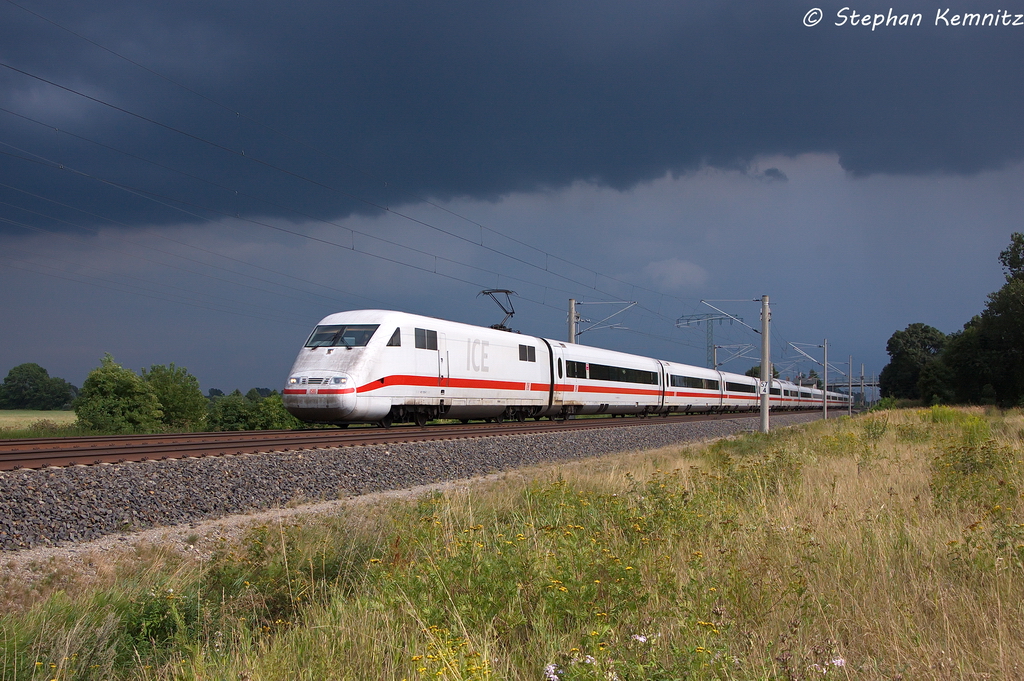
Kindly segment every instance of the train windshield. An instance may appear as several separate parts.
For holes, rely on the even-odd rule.
[[[338,346],[353,347],[365,347],[380,325],[319,325],[315,329],[304,347],[334,347]]]

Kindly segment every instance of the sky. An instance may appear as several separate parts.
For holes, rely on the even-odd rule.
[[[321,317],[347,309],[395,309],[488,326],[505,316],[480,290],[511,289],[516,313],[509,325],[525,334],[565,339],[568,299],[581,300],[585,330],[633,301],[637,304],[580,335],[581,343],[704,366],[707,322],[680,327],[678,321],[723,310],[738,320],[713,323],[723,369],[740,373],[759,362],[759,297],[772,300],[772,358],[784,376],[816,368],[793,345],[820,359],[825,338],[835,370],[876,375],[886,363],[885,343],[893,332],[919,321],[949,333],[959,330],[1004,282],[997,255],[1024,226],[1024,0],[976,10],[978,3],[823,4],[820,0],[793,2],[551,0],[490,3],[450,0],[152,2],[148,0],[0,0],[0,373],[30,361],[79,386],[107,352],[130,369],[173,363],[195,374],[204,389],[281,388],[298,350]]]

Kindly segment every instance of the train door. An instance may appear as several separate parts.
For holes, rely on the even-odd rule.
[[[443,387],[448,385],[450,376],[449,367],[449,359],[446,341],[446,336],[442,333],[438,333],[437,337],[438,363],[437,367],[438,373],[438,385]]]
[[[721,410],[724,408],[726,384],[725,378],[722,372],[716,370],[719,387],[719,393],[717,399],[717,405],[716,409]]]
[[[659,393],[658,411],[662,413],[665,409],[666,394],[669,374],[668,369],[664,362],[660,360],[657,360],[659,367]]]
[[[556,341],[550,341],[543,339],[549,350],[549,375],[550,379],[548,395],[548,407],[540,413],[551,417],[560,412],[563,405],[564,375],[565,368],[562,353],[564,345]]]

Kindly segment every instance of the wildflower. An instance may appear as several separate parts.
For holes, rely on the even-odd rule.
[[[646,643],[648,640],[647,636],[639,634],[634,634],[633,636],[632,634],[632,639],[640,643]]]
[[[545,681],[560,681],[558,674],[562,673],[562,670],[552,663],[547,665],[544,669],[544,677]]]

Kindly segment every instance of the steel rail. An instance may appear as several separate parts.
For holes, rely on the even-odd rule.
[[[253,453],[424,441],[516,435],[614,427],[624,427],[733,418],[751,418],[749,413],[732,414],[698,414],[643,418],[585,418],[562,421],[459,424],[441,424],[423,427],[401,425],[388,429],[366,428],[289,431],[236,431],[156,435],[103,436],[0,440],[0,470],[102,464],[179,458],[249,454]]]

